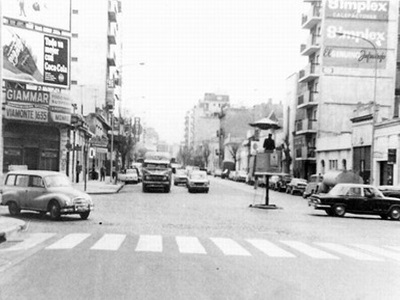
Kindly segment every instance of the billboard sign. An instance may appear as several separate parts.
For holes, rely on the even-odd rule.
[[[45,105],[32,104],[22,103],[10,102],[6,104],[5,109],[4,118],[12,120],[31,121],[35,122],[48,123],[48,109]]]
[[[70,32],[71,30],[71,0],[57,0],[43,1],[13,0],[2,0],[3,4],[2,8],[4,17],[23,21],[24,22],[32,23],[47,27]]]
[[[69,38],[52,35],[45,33],[8,26],[3,26],[2,35],[3,61],[3,79],[7,80],[34,84],[47,85],[53,87],[64,88],[68,88],[70,75],[69,62],[70,45]]]
[[[382,1],[360,0],[327,0],[326,5],[326,9],[325,14],[326,18],[346,19],[369,20],[388,20],[389,16],[389,1]]]
[[[353,68],[375,68],[375,59],[377,59],[377,68],[386,68],[387,58],[387,46],[388,26],[388,22],[379,22],[363,21],[353,22],[345,19],[338,23],[337,20],[327,19],[324,34],[325,45],[323,51],[324,66],[346,67]],[[372,45],[363,39],[364,38],[374,43],[377,49],[377,56]],[[340,36],[336,33],[344,33]]]

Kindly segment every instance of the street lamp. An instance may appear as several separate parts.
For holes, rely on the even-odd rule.
[[[375,141],[374,139],[375,133],[376,111],[376,101],[377,85],[377,81],[378,59],[378,51],[376,45],[370,40],[361,36],[357,36],[352,34],[339,32],[335,32],[337,36],[346,36],[354,38],[358,38],[363,40],[372,46],[374,50],[375,54],[374,75],[374,90],[373,95],[372,116],[372,131],[370,157],[370,180],[369,184],[373,184],[374,176],[373,177],[373,172],[374,146]]]

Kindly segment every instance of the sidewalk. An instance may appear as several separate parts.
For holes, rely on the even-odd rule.
[[[9,236],[13,234],[26,228],[26,223],[23,221],[15,218],[7,217],[0,216],[0,243],[6,241]]]
[[[85,188],[83,180],[82,181],[81,179],[79,183],[73,183],[74,188],[75,188],[81,191],[84,191],[89,194],[95,195],[96,194],[112,194],[117,193],[123,188],[124,184],[119,182],[117,183],[111,183],[110,181],[110,177],[105,177],[105,181],[93,180],[88,180],[86,184],[86,192]]]

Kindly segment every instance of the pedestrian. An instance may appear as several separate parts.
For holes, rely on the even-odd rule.
[[[100,181],[105,181],[105,172],[106,174],[105,169],[104,164],[100,169]]]
[[[275,148],[275,143],[273,139],[272,138],[272,134],[268,134],[268,138],[264,140],[264,142],[263,146],[266,152],[269,152],[274,150]]]
[[[76,168],[76,183],[79,183],[79,177],[80,173],[82,170],[82,164],[81,166],[79,161],[77,161]]]
[[[17,1],[19,2],[20,14],[20,16],[24,15],[22,16],[26,17],[25,8],[25,2],[26,1],[22,0]]]

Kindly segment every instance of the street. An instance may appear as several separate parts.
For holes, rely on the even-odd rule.
[[[63,216],[59,223],[31,212],[22,212],[19,217],[28,224],[26,230],[0,245],[0,299],[399,299],[400,257],[400,223],[373,216],[347,215],[343,218],[332,217],[308,207],[307,200],[301,197],[270,191],[270,202],[279,206],[277,210],[250,209],[249,204],[264,203],[263,189],[210,176],[210,192],[189,194],[185,186],[172,186],[171,193],[150,192],[142,193],[141,184],[125,186],[117,195],[92,195],[96,208],[87,220],[82,220],[77,216]],[[0,207],[0,216],[9,216],[7,207]]]

